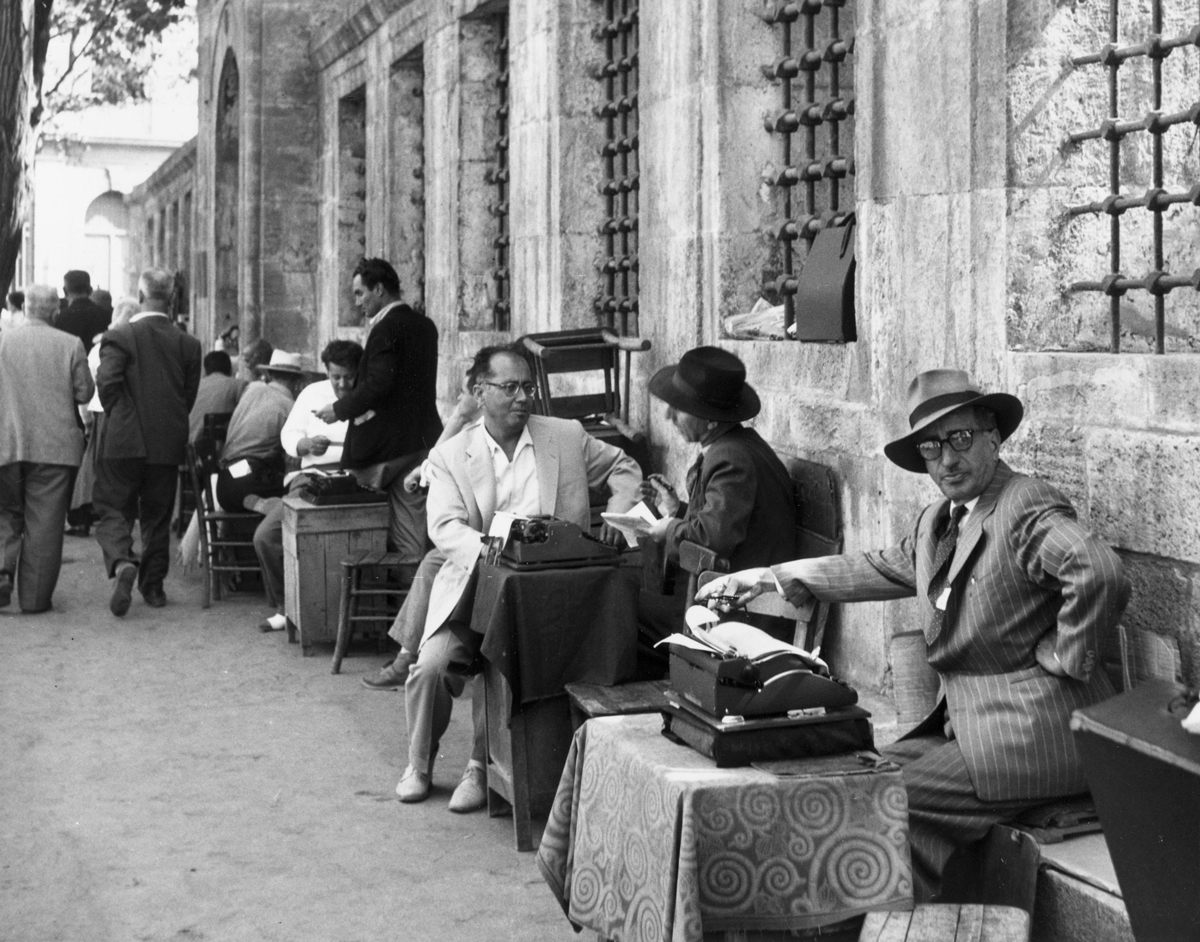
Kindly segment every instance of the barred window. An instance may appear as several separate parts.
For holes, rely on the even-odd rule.
[[[1066,209],[1068,225],[1084,226],[1086,218],[1107,219],[1107,271],[1069,285],[1071,293],[1094,292],[1106,296],[1110,352],[1127,349],[1157,352],[1193,349],[1200,288],[1200,257],[1196,236],[1200,210],[1200,183],[1196,183],[1196,138],[1200,131],[1200,99],[1197,95],[1197,58],[1200,53],[1200,23],[1195,22],[1195,5],[1171,4],[1176,11],[1175,22],[1164,24],[1164,0],[1154,0],[1122,15],[1119,0],[1109,0],[1107,41],[1102,47],[1071,58],[1072,68],[1086,71],[1090,84],[1106,83],[1106,114],[1097,114],[1093,125],[1070,132],[1063,143],[1066,161],[1094,159],[1098,148],[1107,156],[1107,195]]]
[[[595,38],[603,47],[604,60],[592,75],[604,85],[604,100],[593,112],[604,124],[605,135],[600,154],[603,165],[603,178],[599,189],[605,204],[604,218],[599,230],[603,241],[603,253],[597,265],[601,283],[594,304],[598,322],[623,335],[636,335],[638,331],[638,197],[639,183],[638,144],[638,0],[603,0],[604,20],[594,31]]]
[[[801,274],[814,240],[822,229],[848,225],[855,206],[854,174],[855,100],[853,57],[855,41],[856,13],[853,0],[791,0],[770,4],[757,14],[777,33],[779,58],[761,68],[766,78],[779,85],[779,109],[765,116],[765,130],[776,138],[781,170],[766,183],[779,190],[779,215],[772,231],[776,249],[770,266],[777,274],[763,289],[765,299],[784,308],[784,326],[789,336],[795,336],[797,313],[795,301]]]

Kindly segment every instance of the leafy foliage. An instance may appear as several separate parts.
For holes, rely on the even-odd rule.
[[[50,43],[43,86],[42,105],[46,117],[95,105],[144,100],[146,96],[146,79],[158,50],[164,30],[191,14],[193,4],[187,0],[54,0],[50,20]]]

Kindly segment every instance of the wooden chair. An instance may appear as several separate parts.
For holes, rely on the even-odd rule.
[[[355,630],[384,639],[408,592],[407,588],[401,586],[399,575],[401,554],[379,550],[363,550],[341,560],[342,576],[339,616],[331,673],[338,674],[350,639]]]
[[[189,462],[179,467],[178,496],[178,512],[175,523],[177,537],[181,537],[187,529],[192,515],[195,511],[195,493],[192,484]],[[231,412],[222,413],[206,413],[203,418],[202,434],[215,441],[219,447],[225,440]]]
[[[200,556],[204,572],[203,608],[210,607],[212,598],[221,599],[225,577],[248,573],[262,574],[253,545],[253,531],[262,515],[250,512],[229,512],[218,507],[210,482],[219,469],[218,459],[220,446],[212,439],[202,435],[187,446],[188,464],[199,518]]]
[[[650,342],[639,338],[621,337],[606,329],[589,328],[526,335],[520,340],[531,355],[539,395],[534,407],[540,414],[578,420],[591,435],[621,448],[639,463],[644,474],[650,471],[649,450],[644,434],[633,430],[628,423],[631,355],[651,349]],[[597,525],[606,501],[604,495],[594,494],[592,498],[593,530]],[[565,377],[562,384],[552,384],[551,376]],[[565,380],[568,374],[575,374],[570,381]]]

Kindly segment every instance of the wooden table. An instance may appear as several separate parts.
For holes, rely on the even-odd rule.
[[[661,735],[662,719],[656,714],[595,718],[576,731],[537,857],[539,868],[573,924],[595,931],[600,938],[698,942],[724,932],[736,938],[794,938],[801,930],[842,926],[871,910],[912,908],[912,884],[907,832],[907,801],[899,767],[853,753],[718,770],[712,760]]]
[[[524,571],[480,564],[472,614],[472,628],[482,635],[487,723],[489,812],[495,815],[512,809],[517,850],[533,850],[530,816],[543,816],[550,808],[571,741],[572,725],[564,685],[573,682],[612,684],[631,679],[636,667],[636,589],[641,569],[609,566]]]
[[[285,589],[285,611],[288,621],[289,640],[299,639],[304,656],[312,656],[314,643],[334,643],[336,639],[341,585],[341,560],[352,553],[367,550],[385,551],[389,524],[388,504],[314,505],[293,494],[284,498],[283,541]]]

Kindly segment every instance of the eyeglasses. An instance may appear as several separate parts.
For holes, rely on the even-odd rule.
[[[940,459],[945,445],[949,444],[952,450],[959,453],[968,451],[972,447],[976,433],[992,431],[992,428],[985,429],[960,429],[949,432],[945,438],[932,438],[918,443],[916,447],[922,459],[929,461],[934,461]]]
[[[520,382],[516,381],[511,381],[499,383],[483,380],[482,384],[494,387],[501,391],[503,395],[510,399],[516,397],[518,390],[522,391],[528,398],[536,398],[538,391],[537,385],[531,381]]]

